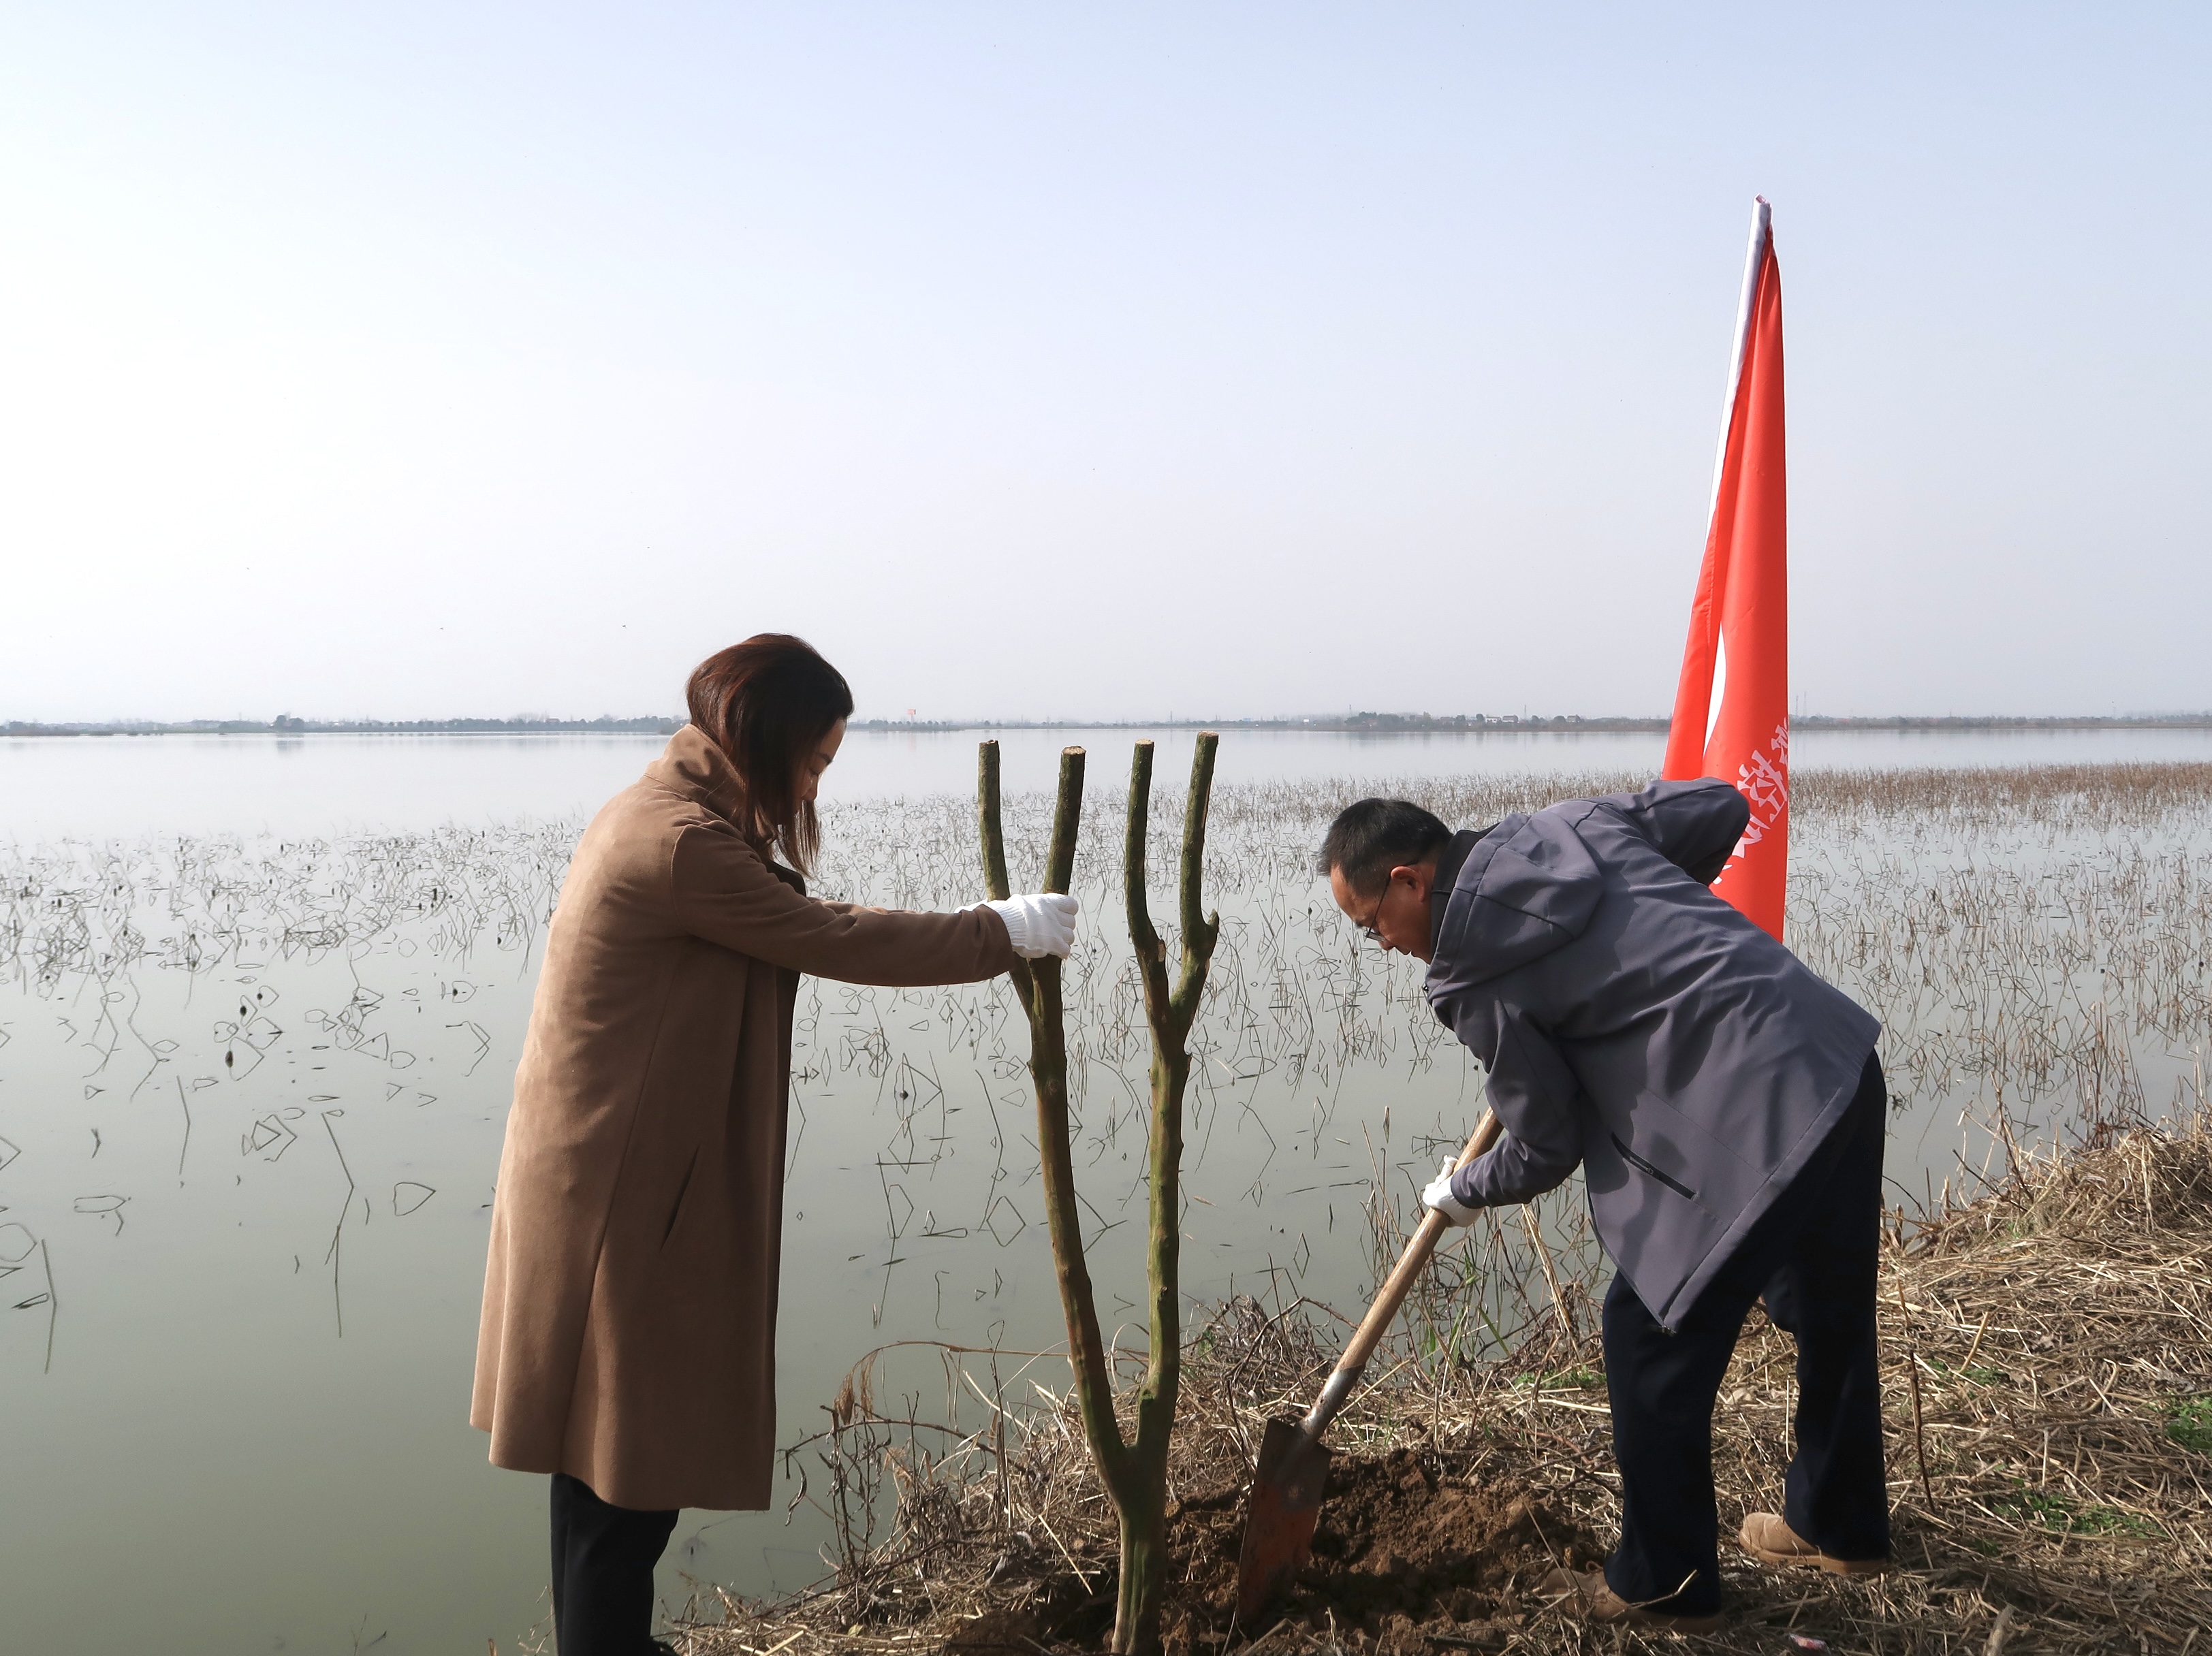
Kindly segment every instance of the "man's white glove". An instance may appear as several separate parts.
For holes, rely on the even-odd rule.
[[[1064,958],[1070,953],[1075,938],[1075,920],[1080,907],[1073,896],[1062,894],[1030,894],[981,905],[997,913],[1004,923],[1016,954],[1031,961],[1048,955]]]
[[[1425,1207],[1444,1216],[1454,1227],[1464,1227],[1473,1222],[1480,1210],[1468,1206],[1457,1200],[1451,1192],[1451,1179],[1456,1163],[1448,1158],[1443,1163],[1438,1177],[1423,1190],[1422,1201]]]

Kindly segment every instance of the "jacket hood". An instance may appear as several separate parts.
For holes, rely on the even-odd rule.
[[[745,786],[734,765],[719,746],[696,725],[686,724],[672,737],[662,755],[646,768],[645,779],[702,805],[746,831]]]
[[[1425,984],[1430,996],[1499,977],[1565,946],[1588,930],[1601,896],[1602,881],[1596,864],[1565,814],[1549,810],[1530,816],[1509,816],[1477,842],[1462,865],[1448,903]]]

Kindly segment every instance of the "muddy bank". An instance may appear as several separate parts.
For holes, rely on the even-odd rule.
[[[1586,1568],[1603,1556],[1589,1531],[1516,1478],[1476,1480],[1461,1468],[1437,1465],[1407,1448],[1377,1458],[1339,1457],[1334,1463],[1314,1543],[1313,1557],[1286,1600],[1253,1635],[1279,1619],[1379,1635],[1414,1623],[1480,1621],[1518,1608],[1519,1595],[1558,1564]],[[1233,1617],[1247,1489],[1237,1484],[1186,1501],[1176,1516],[1172,1545],[1179,1592],[1170,1626],[1193,1645],[1230,1632]]]
[[[1170,1511],[1170,1580],[1162,1637],[1170,1656],[1243,1641],[1285,1621],[1379,1649],[1416,1647],[1441,1623],[1471,1647],[1503,1644],[1520,1623],[1523,1593],[1557,1564],[1587,1568],[1603,1556],[1588,1529],[1516,1478],[1470,1479],[1465,1467],[1400,1448],[1381,1457],[1337,1456],[1314,1540],[1313,1558],[1285,1600],[1256,1625],[1238,1625],[1235,1608],[1247,1489],[1243,1483],[1225,1484],[1182,1499]],[[1086,1591],[1066,1578],[1044,1602],[991,1611],[952,1635],[948,1648],[962,1652],[1031,1651],[1035,1644],[1099,1644],[1111,1630],[1115,1584],[1109,1564]]]
[[[1885,1576],[1849,1579],[1764,1570],[1724,1541],[1720,1559],[1726,1627],[1700,1647],[1758,1656],[1817,1639],[1838,1651],[2201,1653],[2212,1617],[2212,1124],[2107,1131],[2058,1156],[2016,1156],[1999,1185],[1923,1222],[1893,1222],[1885,1243],[1878,1318],[1897,1567]],[[1166,1641],[1176,1655],[1428,1656],[1475,1651],[1567,1656],[1613,1642],[1530,1591],[1555,1562],[1587,1568],[1617,1527],[1599,1343],[1586,1319],[1559,1316],[1506,1362],[1449,1368],[1402,1335],[1390,1366],[1343,1416],[1313,1562],[1270,1626],[1233,1626],[1231,1610],[1253,1445],[1267,1419],[1309,1399],[1340,1349],[1340,1328],[1232,1301],[1189,1347],[1176,1447]],[[880,1474],[896,1485],[896,1521],[815,1593],[765,1606],[716,1595],[677,1622],[685,1656],[913,1656],[945,1647],[1060,1656],[1100,1648],[1111,1624],[1115,1531],[1071,1402],[1044,1392],[1018,1438],[999,1417],[936,1453],[905,1423],[876,1420],[848,1429],[842,1477]],[[1795,1343],[1754,1313],[1722,1388],[1714,1445],[1723,1532],[1781,1500],[1794,1394]]]

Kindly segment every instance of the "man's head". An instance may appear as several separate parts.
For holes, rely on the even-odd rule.
[[[1432,951],[1428,903],[1438,858],[1451,833],[1432,813],[1408,801],[1368,798],[1357,802],[1338,815],[1325,836],[1316,870],[1328,877],[1333,896],[1345,914],[1387,948],[1428,960]]]

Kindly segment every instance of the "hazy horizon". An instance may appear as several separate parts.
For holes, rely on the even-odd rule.
[[[1149,719],[1043,714],[951,713],[908,719],[903,713],[855,708],[853,724],[917,725],[948,729],[1023,728],[1128,728],[1321,725],[1360,719],[1449,720],[1481,715],[1494,725],[1504,720],[1667,723],[1670,713],[1591,712],[1577,709],[1482,709],[1360,708],[1346,713],[1303,712],[1227,716],[1172,713]],[[685,722],[685,713],[520,711],[506,713],[472,712],[406,715],[301,713],[288,706],[271,713],[204,713],[170,719],[131,714],[101,719],[61,718],[15,720],[0,715],[0,736],[10,722],[48,727],[177,726],[234,723],[265,725],[280,717],[301,719],[310,725],[473,722],[513,725],[663,721]],[[1832,714],[1807,708],[1792,714],[1793,721],[2029,721],[2108,720],[2212,721],[2212,707],[2124,708],[2112,713],[1895,710],[1875,713]]]
[[[2210,17],[2198,10],[1713,7],[1679,15],[1607,8],[1036,11],[1009,7],[674,9],[400,4],[357,15],[264,7],[14,9],[0,22],[0,204],[14,232],[0,276],[0,718],[440,717],[457,707],[674,707],[696,660],[758,629],[805,634],[848,673],[865,717],[1266,717],[1282,708],[1667,710],[1698,566],[1751,195],[1771,198],[1784,290],[1790,424],[1794,705],[1841,715],[2106,714],[2201,704],[2212,343],[2204,303]]]

